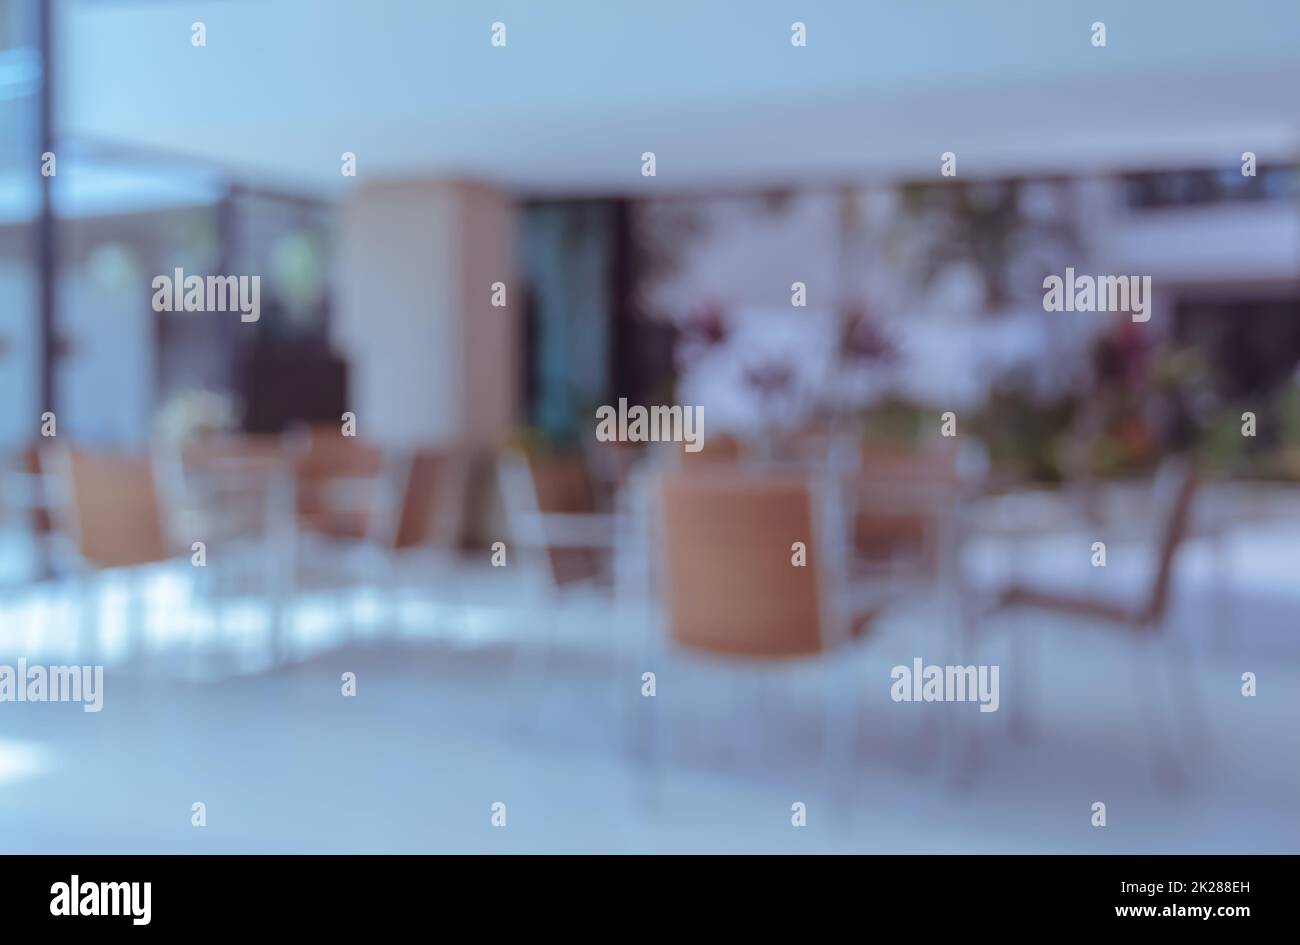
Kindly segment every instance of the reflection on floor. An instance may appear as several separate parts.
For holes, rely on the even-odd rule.
[[[155,624],[142,656],[133,654],[125,603],[110,584],[101,600],[118,622],[104,620],[105,705],[97,715],[66,704],[0,704],[0,852],[347,852],[498,851],[1297,852],[1300,848],[1300,741],[1294,721],[1300,698],[1300,649],[1293,640],[1296,588],[1258,583],[1269,545],[1233,550],[1255,582],[1232,580],[1233,633],[1224,639],[1213,624],[1209,564],[1189,554],[1174,621],[1196,643],[1197,680],[1209,710],[1213,744],[1197,751],[1181,789],[1158,780],[1140,717],[1142,673],[1127,639],[1045,622],[1033,688],[1035,730],[1023,741],[1008,732],[1010,697],[1004,675],[1001,711],[981,715],[972,704],[895,704],[888,699],[891,666],[933,653],[937,614],[923,605],[898,613],[854,653],[851,678],[861,701],[853,770],[839,782],[822,758],[822,674],[816,664],[758,672],[682,658],[620,661],[607,648],[576,643],[631,631],[592,598],[569,602],[554,623],[575,640],[520,674],[510,639],[536,634],[539,608],[501,571],[468,566],[452,582],[455,600],[413,599],[403,606],[404,631],[376,633],[377,600],[357,600],[355,637],[345,638],[332,598],[311,602],[294,617],[296,658],[282,669],[264,668],[265,620],[232,607],[225,632],[197,649],[171,626],[169,597],[182,577],[163,572],[150,591]],[[70,659],[76,645],[72,603],[54,592],[13,594],[1,605],[0,662]],[[651,767],[641,752],[644,712],[656,711],[661,751]],[[953,762],[974,739],[980,753],[967,779],[953,779]],[[1008,665],[1004,636],[997,635],[979,661]],[[657,672],[657,696],[639,696],[643,668]],[[1241,673],[1259,677],[1257,697],[1241,696]],[[791,827],[793,803],[807,804],[807,827]],[[193,803],[206,804],[207,827],[190,826]],[[493,803],[506,803],[507,827],[491,826]],[[1107,804],[1107,827],[1089,821],[1095,801]],[[344,672],[356,673],[356,697],[340,695]]]

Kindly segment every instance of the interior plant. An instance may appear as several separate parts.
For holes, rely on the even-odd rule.
[[[1081,409],[1081,396],[1073,391],[1046,398],[1034,390],[1031,382],[1019,372],[1012,371],[995,381],[984,403],[971,419],[970,431],[983,442],[993,468],[1000,476],[1042,483],[1056,483],[1065,480],[1068,466],[1066,448]]]

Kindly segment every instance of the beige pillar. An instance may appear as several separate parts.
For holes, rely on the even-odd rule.
[[[515,275],[516,207],[509,195],[479,184],[438,180],[392,180],[363,184],[343,201],[339,234],[334,342],[349,362],[351,408],[357,415],[358,435],[393,445],[453,444],[491,448],[513,429],[519,418],[521,321]],[[506,283],[508,306],[492,307],[491,287],[494,282]]]

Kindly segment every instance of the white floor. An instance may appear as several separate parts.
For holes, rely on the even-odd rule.
[[[1001,709],[984,715],[972,704],[908,704],[889,701],[890,668],[918,656],[936,662],[936,615],[923,607],[896,614],[858,648],[843,678],[860,701],[855,757],[848,773],[826,764],[822,744],[824,676],[816,664],[754,672],[680,657],[618,660],[603,648],[568,644],[517,672],[511,639],[536,637],[540,607],[507,571],[465,566],[435,602],[407,608],[407,633],[378,635],[359,606],[360,638],[344,640],[338,601],[322,598],[297,616],[299,657],[285,669],[264,670],[262,615],[228,612],[229,630],[197,651],[174,617],[179,577],[156,578],[154,626],[145,657],[133,655],[120,594],[105,592],[105,709],[90,715],[74,704],[0,704],[0,852],[851,852],[1300,852],[1300,650],[1293,554],[1271,584],[1259,575],[1297,542],[1259,533],[1234,544],[1230,558],[1249,578],[1228,576],[1230,634],[1216,624],[1217,571],[1193,548],[1182,567],[1174,626],[1193,643],[1197,683],[1207,706],[1212,740],[1190,759],[1182,786],[1157,775],[1138,697],[1152,679],[1135,673],[1130,640],[1060,623],[1032,622],[1042,647],[1032,680],[1034,731],[1024,740],[1008,732],[1015,708],[1004,635],[997,635],[977,660],[1003,666]],[[27,589],[0,602],[0,663],[66,660],[76,652],[74,609],[56,590],[42,597]],[[593,599],[578,599],[556,619],[567,637],[604,641],[631,628]],[[647,712],[655,712],[660,749],[653,764],[642,751]],[[1258,676],[1258,696],[1242,697],[1240,678],[1248,670]],[[639,695],[644,670],[657,673],[655,698]],[[190,826],[193,803],[206,804],[207,827]],[[1092,804],[1106,803],[1107,827],[1091,826]],[[340,676],[356,673],[357,696],[342,697]],[[791,826],[791,805],[807,805],[807,827]],[[506,804],[506,828],[491,825],[495,802]],[[975,745],[974,769],[959,763]]]

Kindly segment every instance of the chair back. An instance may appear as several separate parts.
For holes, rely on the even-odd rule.
[[[356,538],[364,537],[375,524],[370,511],[379,500],[386,468],[383,451],[378,444],[341,435],[337,429],[312,430],[300,448],[296,458],[296,501],[300,527],[305,531]],[[364,504],[353,504],[347,508],[337,508],[331,500],[331,490],[344,482],[362,483],[372,493]]]
[[[684,646],[715,653],[762,658],[777,658],[816,653],[826,647],[812,491],[808,479],[787,474],[757,474],[722,468],[715,471],[672,472],[662,481],[661,498],[663,568],[671,637]],[[803,541],[808,557],[806,567],[793,563],[793,543]]]
[[[957,465],[958,451],[950,447],[908,450],[867,445],[862,448],[860,474],[865,481],[882,481],[924,484],[953,485],[959,481]]]
[[[592,478],[607,486],[617,487],[626,482],[644,451],[640,444],[636,444],[616,441],[605,442],[590,438],[584,438],[582,442],[585,461]]]
[[[28,509],[31,532],[37,536],[50,534],[54,529],[54,525],[49,497],[42,497],[41,502],[32,504]],[[29,444],[23,448],[21,458],[21,470],[31,483],[41,482],[45,471],[42,464],[40,445]]]
[[[169,557],[152,460],[148,454],[101,452],[72,447],[64,455],[70,532],[82,559],[93,568],[123,567],[163,561]]]
[[[570,547],[551,547],[543,522],[546,515],[588,515],[596,513],[596,497],[581,454],[527,454],[513,449],[505,452],[498,460],[498,478],[509,530],[513,538],[535,555],[547,578],[557,586],[592,576],[600,572],[600,555],[590,549]]]
[[[304,440],[297,454],[297,470],[300,478],[308,481],[337,478],[367,478],[379,475],[382,465],[382,450],[378,444],[357,438],[344,436],[332,429],[326,432],[314,431]]]
[[[938,568],[937,525],[947,500],[953,496],[960,482],[957,467],[957,451],[953,449],[903,450],[869,446],[862,449],[857,480],[854,538],[857,551],[870,558],[893,558],[902,550],[911,550],[919,554],[928,569]]]
[[[1200,483],[1194,467],[1189,461],[1174,459],[1165,462],[1157,472],[1154,488],[1154,500],[1159,510],[1160,522],[1156,548],[1157,564],[1150,594],[1139,614],[1139,624],[1148,626],[1160,624],[1166,613],[1171,592],[1173,571],[1178,550],[1190,530],[1194,500]]]
[[[221,471],[231,466],[244,467],[263,465],[272,465],[283,460],[288,450],[283,439],[276,435],[258,434],[223,435],[197,437],[180,446],[180,460],[186,470],[198,472]]]
[[[460,535],[466,480],[466,465],[463,457],[450,450],[423,449],[412,453],[408,458],[401,488],[393,547],[399,550],[425,546],[434,546],[446,549],[454,547]]]
[[[740,463],[742,456],[741,442],[735,437],[728,434],[715,434],[702,440],[701,448],[695,452],[687,452],[682,444],[672,443],[666,447],[671,450],[671,455],[682,468],[708,470],[719,464],[734,465]]]
[[[551,455],[529,455],[525,460],[535,494],[536,510],[544,514],[555,513],[590,513],[595,511],[595,495],[581,454],[567,454]]]
[[[275,435],[222,434],[197,438],[160,455],[163,484],[175,523],[184,521],[192,528],[199,528],[216,539],[246,538],[264,534],[269,526],[267,520],[271,491],[278,476],[288,476],[292,471],[293,454],[283,438]]]

